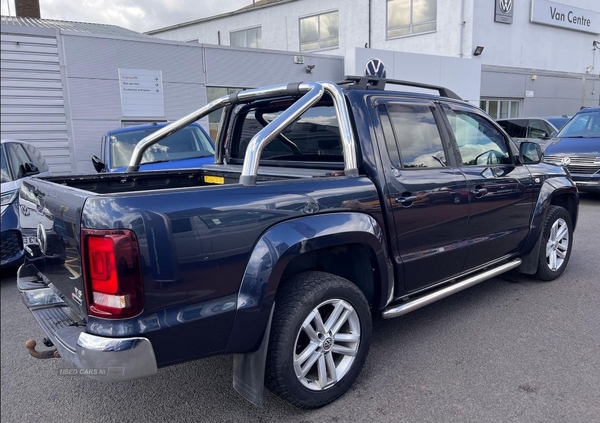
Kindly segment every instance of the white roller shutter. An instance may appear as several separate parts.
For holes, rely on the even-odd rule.
[[[1,40],[1,134],[2,138],[20,139],[29,142],[39,149],[46,159],[53,173],[70,173],[72,170],[64,95],[58,49],[56,36],[31,35],[6,33],[4,25]]]

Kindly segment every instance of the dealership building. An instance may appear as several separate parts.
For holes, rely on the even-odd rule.
[[[345,56],[345,74],[363,74],[367,62],[375,57],[384,63],[388,78],[393,78],[446,85],[466,99],[479,105],[496,118],[513,116],[573,114],[583,106],[598,105],[600,96],[600,2],[596,0],[562,0],[558,2],[542,0],[357,0],[261,0],[234,12],[162,28],[146,33],[157,37],[174,40],[296,52],[300,55],[314,52]]]
[[[127,125],[175,120],[219,97],[246,88],[301,81],[340,80],[346,75],[364,75],[367,62],[378,58],[387,77],[447,86],[465,99],[486,109],[493,117],[573,114],[583,106],[598,105],[600,96],[600,3],[596,0],[563,0],[559,3],[542,0],[328,0],[257,0],[247,7],[234,12],[175,25],[142,34],[112,25],[42,19],[38,16],[1,17],[2,137],[26,140],[40,148],[55,174],[94,172],[90,157],[100,154],[101,138],[108,130]],[[199,121],[214,137],[219,123],[218,113]]]

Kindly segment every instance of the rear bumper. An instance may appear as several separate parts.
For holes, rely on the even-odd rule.
[[[62,300],[52,289],[45,286],[36,276],[26,264],[19,269],[17,280],[18,286],[25,304],[48,337],[52,341],[62,358],[77,369],[77,374],[85,375],[93,379],[105,381],[120,381],[133,380],[151,376],[157,373],[157,363],[151,342],[147,338],[139,337],[119,338],[99,337],[85,332],[85,324]]]

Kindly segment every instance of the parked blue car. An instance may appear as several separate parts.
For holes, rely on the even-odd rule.
[[[198,123],[193,123],[150,147],[144,154],[139,171],[196,168],[201,167],[205,164],[214,163],[214,143],[202,127]],[[168,123],[153,123],[155,124],[131,126],[110,130],[102,137],[101,158],[93,155],[92,162],[97,172],[121,172],[125,171],[137,143],[152,133],[168,125]]]

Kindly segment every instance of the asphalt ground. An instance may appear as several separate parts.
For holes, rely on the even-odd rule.
[[[579,220],[569,267],[558,281],[546,283],[513,273],[495,278],[392,321],[375,318],[373,342],[364,368],[352,388],[339,400],[319,410],[307,411],[297,410],[269,392],[265,393],[265,404],[260,409],[247,402],[233,390],[231,380],[232,357],[221,356],[161,369],[155,377],[137,381],[108,384],[77,376],[58,375],[60,370],[70,367],[60,359],[38,360],[31,358],[23,346],[28,338],[41,340],[44,334],[22,303],[15,285],[15,272],[1,272],[1,423],[26,421],[55,422],[316,422],[583,422],[600,422],[600,196],[582,196]]]

